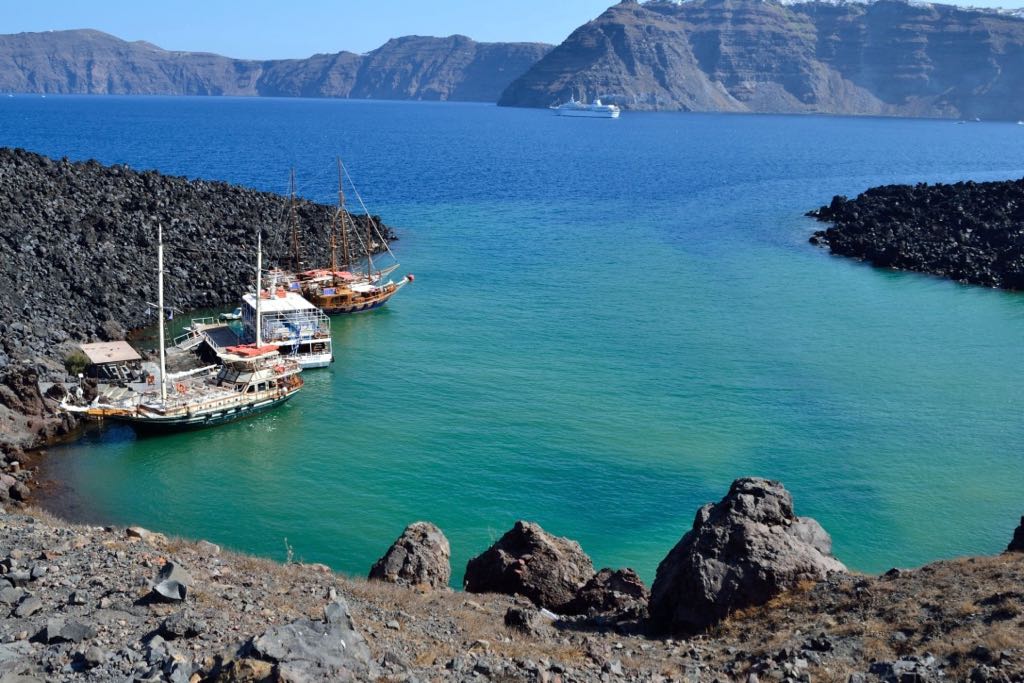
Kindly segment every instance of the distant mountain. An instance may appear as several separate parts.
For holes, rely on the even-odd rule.
[[[365,55],[343,52],[290,60],[240,60],[209,53],[168,51],[146,42],[128,42],[96,30],[78,30],[0,35],[0,91],[30,93],[87,94],[246,95],[495,101],[506,86],[552,48],[547,45],[531,43],[478,43],[462,35],[439,38],[412,36],[393,40]]]
[[[625,0],[580,28],[507,88],[498,104],[513,106],[546,106],[582,93],[631,108],[743,112],[793,112],[1001,119],[1024,119],[1024,19],[1007,12],[966,9],[946,5],[886,0],[871,2],[779,2],[775,0],[694,0],[683,2]]]

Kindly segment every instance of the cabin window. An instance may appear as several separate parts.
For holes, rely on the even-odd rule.
[[[246,393],[254,393],[256,387],[253,385],[249,385],[246,389]]]
[[[261,392],[265,391],[267,387],[267,382],[263,382],[258,385],[258,389],[257,390]]]

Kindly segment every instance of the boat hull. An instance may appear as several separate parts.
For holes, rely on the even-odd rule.
[[[328,315],[339,315],[352,314],[370,311],[383,306],[390,299],[393,294],[390,294],[385,297],[376,301],[361,303],[357,303],[345,306],[341,306],[322,309]]]
[[[615,119],[620,117],[620,110],[595,110],[573,109],[556,109],[554,111],[556,115],[570,117],[602,118]]]
[[[127,415],[110,416],[109,419],[130,425],[140,436],[155,435],[196,430],[228,423],[255,416],[279,406],[289,400],[296,392],[290,392],[282,396],[251,405],[232,408],[195,415],[187,415],[164,418]]]

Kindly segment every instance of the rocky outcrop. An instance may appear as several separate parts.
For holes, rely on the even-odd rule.
[[[208,542],[195,543],[139,528],[84,526],[64,523],[32,509],[0,508],[0,679],[14,681],[209,681],[215,683],[341,680],[422,681],[453,680],[537,681],[658,680],[844,680],[868,682],[918,680],[1024,681],[1024,594],[1024,554],[966,558],[873,576],[838,573],[786,596],[785,602],[750,608],[721,623],[710,636],[690,639],[650,638],[637,629],[597,620],[555,616],[533,604],[503,595],[470,595],[441,590],[424,595],[391,584],[348,579],[317,565],[283,564],[227,552]],[[189,569],[189,590],[182,601],[153,600],[149,586],[168,561]]]
[[[1020,525],[1016,529],[1012,539],[1007,548],[1007,552],[1024,552],[1024,516],[1022,516]]]
[[[462,35],[442,38],[411,36],[395,39],[363,56],[352,53],[318,54],[306,59],[268,60],[240,60],[213,54],[164,50],[147,42],[127,42],[93,29],[0,35],[0,92],[76,94],[284,96],[398,99],[495,101],[507,85],[551,49],[546,45],[531,43],[478,43]]]
[[[301,619],[288,624],[272,627],[252,641],[252,650],[260,658],[274,663],[276,679],[286,681],[347,681],[368,680],[375,677],[376,668],[365,640],[356,629],[347,604],[343,599],[337,599],[325,608],[323,620]]]
[[[692,527],[659,565],[650,598],[650,621],[655,630],[669,632],[698,632],[716,623],[735,610],[766,603],[769,599],[806,581],[820,581],[833,572],[845,572],[845,567],[831,555],[830,536],[812,519],[794,515],[791,496],[779,482],[755,478],[745,478],[734,481],[729,492],[719,503],[706,505],[698,511]]]
[[[600,617],[617,621],[632,619],[640,620],[646,618],[648,609],[649,591],[635,571],[628,569],[613,570],[605,568],[598,572],[580,588],[566,610],[570,614],[584,615],[592,618]]]
[[[577,592],[594,574],[592,562],[576,541],[550,535],[537,524],[518,520],[512,529],[483,553],[469,560],[464,577],[464,589],[471,593],[499,593],[526,597],[537,605],[558,612],[563,611],[573,600]]]
[[[438,527],[428,522],[416,522],[408,526],[382,557],[375,562],[369,573],[369,579],[412,586],[436,589],[448,587],[451,574],[450,558],[451,552],[448,540]]]
[[[638,2],[625,0],[581,27],[508,87],[498,104],[513,106],[546,106],[581,93],[635,109],[671,109],[693,111],[814,113],[1019,119],[1024,106],[1024,20],[1008,14],[937,4],[882,0],[871,2],[778,2],[774,0],[711,0]]]
[[[1024,289],[1024,179],[1012,181],[977,183],[894,185],[871,188],[853,199],[836,195],[831,203],[807,214],[833,226],[812,236],[811,243],[828,247],[832,253],[865,260],[875,266],[929,273],[961,282],[1015,290]]]
[[[62,381],[66,375],[64,361],[80,342],[122,338],[126,330],[153,323],[147,301],[155,301],[155,231],[158,223],[164,226],[167,262],[166,287],[168,302],[180,311],[235,303],[251,285],[250,268],[241,266],[254,257],[255,230],[263,230],[265,253],[281,262],[287,261],[286,230],[281,217],[286,215],[287,198],[223,183],[166,176],[153,172],[89,162],[56,161],[22,150],[0,148],[0,263],[18,265],[0,270],[0,400],[0,447],[29,448],[68,431],[69,422],[51,414],[40,395],[37,381]],[[303,259],[308,264],[328,263],[332,207],[299,199],[296,212],[303,241]],[[356,217],[356,229],[364,231],[368,217]]]

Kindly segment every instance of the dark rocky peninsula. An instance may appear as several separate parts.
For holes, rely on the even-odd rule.
[[[214,54],[165,50],[147,42],[128,42],[93,29],[0,35],[0,92],[70,94],[276,96],[475,101],[495,102],[506,86],[544,55],[552,46],[535,43],[479,43],[464,36],[433,37],[409,36],[394,39],[364,55],[344,51],[299,59],[241,60]]]
[[[1024,19],[1010,14],[931,3],[878,0],[871,2],[778,2],[774,0],[696,0],[681,2],[624,0],[578,29],[507,88],[499,101],[501,105],[543,107],[582,93],[634,109],[666,109],[698,111],[848,114],[1017,120],[1024,117]]]
[[[256,230],[263,231],[265,254],[286,265],[288,261],[287,232],[288,198],[224,183],[175,177],[118,166],[52,160],[23,150],[0,148],[0,289],[4,294],[0,299],[0,453],[6,447],[29,448],[68,429],[66,419],[55,419],[40,395],[35,380],[63,381],[65,374],[64,360],[79,342],[123,339],[127,331],[155,322],[147,302],[156,301],[155,254],[157,223],[165,230],[167,302],[182,311],[231,304],[253,287]],[[328,264],[330,224],[335,208],[299,199],[296,208],[305,264]],[[368,218],[356,215],[354,223],[362,231]]]
[[[370,581],[338,576],[322,565],[280,564],[227,552],[207,541],[191,542],[138,528],[71,525],[9,498],[0,511],[0,609],[0,681],[150,681],[246,683],[273,681],[561,681],[818,681],[865,682],[1015,681],[1024,679],[1024,554],[1010,551],[998,556],[939,562],[916,570],[892,570],[879,577],[850,574],[837,562],[820,564],[829,535],[811,520],[794,516],[790,496],[778,482],[743,478],[719,502],[699,510],[693,526],[659,568],[659,588],[650,596],[631,570],[593,570],[578,543],[550,536],[535,524],[521,523],[478,557],[495,559],[524,576],[491,592],[455,593],[433,579],[450,574],[448,542],[437,527],[413,523],[384,555],[389,571],[372,570]],[[593,577],[577,590],[576,609],[555,613],[544,608],[549,599],[564,601],[544,588],[574,586],[583,567]],[[706,611],[694,629],[693,611],[678,611],[693,596]],[[694,572],[723,580],[702,585],[678,579]],[[809,547],[817,548],[819,568],[804,572]],[[516,581],[526,590],[541,589],[530,598],[517,593]]]
[[[1024,289],[1024,184],[1023,180],[977,183],[895,185],[872,188],[851,200],[841,196],[834,197],[831,203],[807,214],[833,226],[813,234],[810,242],[828,247],[834,254],[862,259],[877,266],[934,274],[961,282],[1014,290]]]

